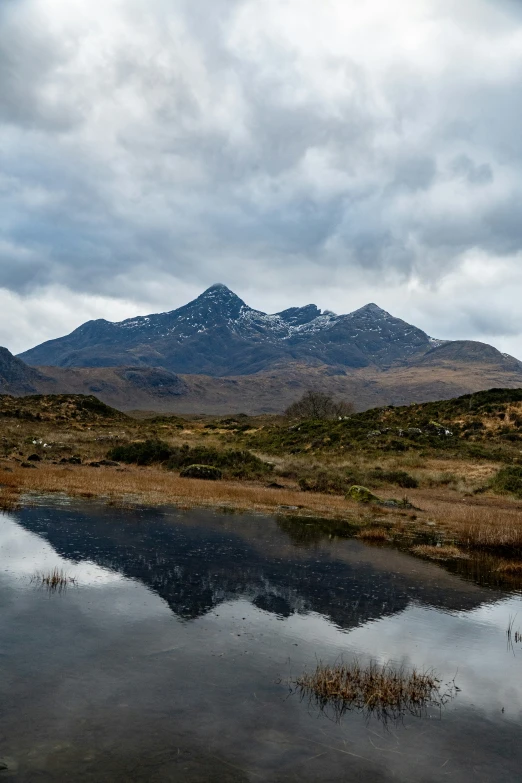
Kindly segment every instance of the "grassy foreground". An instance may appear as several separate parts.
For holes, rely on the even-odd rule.
[[[7,510],[15,504],[20,493],[66,493],[73,496],[105,498],[110,503],[174,504],[185,507],[208,506],[331,520],[333,533],[356,533],[373,543],[410,542],[419,556],[437,560],[462,558],[473,550],[497,550],[510,559],[512,574],[522,574],[516,566],[522,551],[522,390],[494,390],[449,401],[397,408],[382,408],[329,421],[293,421],[280,417],[157,417],[141,420],[117,412],[90,396],[0,397],[0,505]],[[180,476],[190,463],[214,465],[222,480],[206,481]],[[346,495],[353,484],[363,485],[381,500],[396,499],[397,504],[360,504]]]

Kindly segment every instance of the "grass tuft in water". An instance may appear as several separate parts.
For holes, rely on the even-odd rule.
[[[522,633],[518,630],[514,631],[514,625],[517,615],[509,615],[508,626],[506,632],[507,637],[508,641],[508,646],[512,646],[513,642],[518,643],[522,642]]]
[[[410,670],[372,661],[365,667],[356,659],[347,664],[339,663],[330,667],[320,662],[313,673],[301,675],[294,683],[303,697],[308,696],[321,710],[332,709],[336,718],[340,719],[346,711],[356,709],[381,718],[398,718],[406,714],[420,716],[428,706],[441,706],[451,697],[457,689],[453,682],[443,694],[441,690],[441,682],[432,671],[420,672],[414,668]]]
[[[425,545],[427,544],[414,546],[411,551],[415,554],[419,556],[434,560],[440,560],[463,559],[469,557],[457,547],[453,545]]]
[[[46,588],[50,592],[61,592],[71,585],[76,584],[76,579],[70,576],[62,569],[55,568],[51,570],[43,572],[37,572],[33,577],[32,581],[41,586]]]

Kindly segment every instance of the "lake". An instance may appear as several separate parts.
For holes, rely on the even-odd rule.
[[[522,644],[508,644],[506,629],[511,618],[522,627],[522,602],[519,592],[500,588],[492,575],[468,573],[464,564],[445,569],[386,546],[369,546],[357,540],[330,537],[305,522],[265,516],[167,509],[126,509],[63,500],[52,505],[40,503],[0,516],[0,758],[6,765],[0,780],[25,782],[103,781],[334,781],[516,781],[522,778]],[[435,670],[443,683],[455,682],[459,689],[443,707],[429,706],[417,717],[410,715],[386,722],[360,711],[348,711],[339,722],[295,691],[291,681],[320,662],[331,663],[355,658]],[[57,567],[76,580],[63,591],[51,592],[33,580],[34,574]]]

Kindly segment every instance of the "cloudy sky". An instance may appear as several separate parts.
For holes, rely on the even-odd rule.
[[[522,2],[518,0],[321,0],[0,0],[0,343],[17,352],[69,331],[90,318],[116,319],[179,307],[216,281],[229,285],[251,305],[270,312],[310,302],[343,313],[373,301],[438,337],[481,339],[522,358]]]

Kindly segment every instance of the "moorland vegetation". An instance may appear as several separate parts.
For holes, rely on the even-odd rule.
[[[7,510],[14,508],[20,493],[61,492],[88,497],[102,496],[109,502],[175,503],[187,507],[199,505],[270,512],[292,518],[292,536],[299,538],[299,523],[304,537],[312,518],[316,528],[332,535],[356,535],[377,545],[406,546],[421,558],[458,561],[485,551],[500,558],[498,569],[511,579],[522,578],[522,520],[522,390],[496,389],[445,401],[394,408],[387,406],[355,414],[349,405],[331,408],[311,419],[301,406],[293,406],[282,416],[152,416],[140,419],[111,409],[92,396],[68,395],[0,398],[0,503]],[[367,503],[363,493],[351,492],[354,485],[368,491]],[[213,478],[211,483],[194,476]]]

